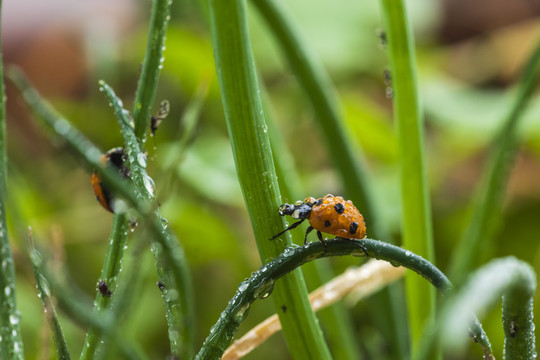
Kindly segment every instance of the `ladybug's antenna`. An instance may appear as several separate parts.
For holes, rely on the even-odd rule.
[[[292,224],[284,230],[277,234],[268,240],[273,240],[282,235],[286,232],[295,228],[301,224],[305,219],[305,218]]]

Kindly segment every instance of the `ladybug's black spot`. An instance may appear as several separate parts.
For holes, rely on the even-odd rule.
[[[328,227],[331,226],[331,222],[328,220],[326,220],[324,224],[326,226],[324,227]]]
[[[314,205],[315,206],[322,205],[323,203],[323,199],[318,199]]]
[[[350,225],[350,226],[349,230],[350,234],[355,234],[357,231],[358,227],[358,223],[356,222],[352,222]]]
[[[342,214],[344,212],[345,208],[343,204],[342,203],[338,203],[334,205],[335,212],[336,211],[338,214]]]

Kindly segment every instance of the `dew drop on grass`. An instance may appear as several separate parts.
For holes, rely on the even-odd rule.
[[[163,228],[167,229],[166,228],[168,227],[168,223],[169,223],[167,219],[165,218],[161,218],[161,222],[163,226]]]
[[[264,299],[268,297],[272,293],[274,286],[274,281],[272,280],[267,280],[255,291],[254,296],[257,299]]]
[[[146,174],[144,174],[143,179],[144,185],[148,193],[151,197],[154,197],[154,188],[155,188],[153,179],[151,177]]]
[[[140,152],[137,156],[137,161],[139,165],[143,168],[146,168],[147,164],[147,160],[145,155],[143,154],[145,153]]]
[[[10,324],[14,325],[18,324],[20,319],[19,318],[19,317],[13,314],[12,313],[9,317]]]
[[[238,288],[238,291],[242,292],[246,290],[248,288],[249,284],[247,281],[245,281],[241,283]]]
[[[45,295],[45,296],[49,297],[51,295],[50,293],[50,289],[49,284],[46,278],[42,275],[40,275],[40,281],[43,292]]]
[[[243,305],[234,313],[237,322],[240,322],[244,320],[247,316],[249,312],[250,306],[250,305],[251,304],[247,303]]]
[[[30,258],[34,266],[38,267],[41,266],[42,261],[42,257],[40,253],[37,250],[33,249],[30,254]]]

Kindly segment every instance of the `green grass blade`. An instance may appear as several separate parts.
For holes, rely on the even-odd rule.
[[[244,0],[210,0],[212,34],[216,66],[227,123],[233,149],[238,176],[252,224],[260,255],[263,262],[278,255],[285,246],[283,240],[268,241],[270,237],[284,228],[284,221],[277,213],[277,209],[281,202],[266,126],[264,119],[252,53],[248,38],[246,19],[246,5]],[[274,305],[282,323],[284,334],[293,359],[330,359],[330,354],[307,298],[307,291],[301,272],[295,271],[288,275],[273,292]]]
[[[424,163],[423,114],[421,109],[417,85],[414,46],[411,28],[408,21],[404,2],[400,0],[381,0],[382,15],[388,40],[389,61],[392,75],[394,114],[398,130],[400,157],[401,181],[403,246],[433,262],[434,257],[430,208],[429,194]],[[416,277],[408,275],[406,279],[406,289],[413,354],[417,343],[421,338],[425,321],[435,313],[435,292],[422,281]]]
[[[41,255],[35,248],[31,228],[29,228],[29,238],[28,247],[29,255],[33,268],[38,296],[41,300],[47,320],[50,326],[56,348],[58,359],[63,360],[67,360],[71,359],[69,349],[58,319],[48,283],[41,269],[42,261]]]
[[[12,253],[7,228],[6,216],[7,176],[6,123],[6,100],[4,82],[2,55],[0,49],[0,255],[1,264],[0,271],[0,339],[0,358],[11,359],[24,359],[22,336],[20,326],[20,315],[17,308],[15,285],[15,272]],[[0,10],[3,3],[0,1]]]
[[[109,324],[113,324],[115,329],[122,329],[124,321],[138,298],[138,293],[142,289],[137,285],[141,280],[142,276],[140,266],[143,252],[148,249],[148,239],[142,235],[131,241],[132,242],[126,257],[126,268],[122,272],[122,276],[118,285],[115,296],[107,314],[106,318]],[[111,349],[118,346],[114,338],[104,332],[102,335],[103,340],[95,354],[93,359],[98,360],[109,359],[111,354]]]
[[[112,298],[116,296],[117,280],[121,270],[124,252],[127,239],[128,225],[127,215],[123,214],[115,214],[113,220],[112,228],[109,240],[107,251],[101,273],[100,281],[104,281],[111,294],[105,295],[98,291],[94,302],[94,313],[98,316],[103,315],[106,311],[110,310]],[[94,357],[101,340],[100,334],[94,329],[90,328],[87,333],[81,356],[80,357],[81,360],[90,359]]]
[[[121,329],[110,318],[96,315],[90,308],[89,303],[86,298],[82,298],[80,294],[73,289],[70,285],[56,279],[49,274],[45,261],[42,261],[41,272],[49,285],[50,291],[54,295],[60,310],[77,324],[84,328],[89,327],[93,328],[102,334],[104,338],[107,338],[114,342],[124,359],[129,359],[136,360],[145,358],[139,349],[137,344],[127,341]],[[33,250],[33,255],[45,260],[37,250]]]
[[[505,360],[532,359],[537,357],[535,341],[535,325],[533,321],[534,314],[533,309],[533,300],[536,287],[536,278],[534,270],[527,264],[522,262],[520,267],[521,269],[512,284],[512,290],[508,290],[503,297],[503,303],[502,307],[503,315],[503,326],[505,334],[504,350]]]
[[[194,314],[193,292],[189,267],[180,243],[165,228],[158,210],[155,210],[152,214],[148,214],[150,225],[157,237],[157,243],[153,244],[153,251],[157,272],[164,289],[162,292],[166,313],[172,355],[184,358],[192,358],[193,354],[194,334],[195,330],[193,318]],[[124,138],[131,176],[140,196],[147,201],[154,200],[154,189],[153,180],[146,174],[146,157],[142,151],[140,139],[136,135],[130,121],[128,112],[123,108],[122,101],[117,97],[112,88],[103,81],[100,81],[100,85],[109,99],[114,110]],[[182,295],[172,296],[176,293]]]
[[[532,320],[532,301],[536,285],[536,279],[534,271],[530,265],[513,257],[508,257],[494,260],[477,270],[457,293],[450,297],[441,312],[441,317],[437,324],[436,331],[429,331],[430,335],[425,342],[433,346],[433,334],[440,339],[444,348],[452,351],[452,354],[458,358],[469,338],[467,334],[467,327],[476,322],[473,313],[481,315],[486,313],[488,309],[503,297],[503,324],[506,336],[505,343],[505,359],[534,359],[535,347],[534,324]],[[494,359],[489,348],[485,350],[484,359]],[[429,359],[427,348],[417,359]]]
[[[483,179],[478,186],[475,204],[470,222],[458,246],[451,263],[450,270],[451,277],[458,283],[462,280],[474,265],[475,261],[480,255],[481,249],[486,246],[496,226],[500,219],[504,190],[512,165],[519,140],[516,133],[519,122],[526,109],[534,90],[537,86],[540,73],[540,42],[534,50],[525,66],[518,86],[516,98],[506,117],[502,127],[494,139],[489,161],[487,165]]]
[[[320,242],[313,242],[301,247],[297,246],[289,247],[275,259],[265,264],[240,285],[236,294],[231,300],[208,336],[196,359],[219,359],[232,340],[241,322],[247,317],[251,304],[257,299],[264,299],[272,288],[278,279],[288,274],[298,267],[310,261],[325,257],[350,255],[355,256],[365,256],[367,252],[368,257],[387,261],[396,266],[403,266],[415,272],[414,276],[427,281],[444,294],[449,292],[452,285],[446,276],[430,262],[419,256],[399,247],[380,241],[369,239],[358,240],[337,238],[327,241],[327,248]],[[465,328],[464,334],[468,334]]]
[[[133,110],[133,118],[135,125],[135,133],[138,138],[143,139],[149,128],[151,108],[154,102],[160,71],[162,67],[164,59],[163,54],[165,47],[166,32],[170,16],[170,7],[173,0],[155,0],[153,3],[146,51],[138,83]]]

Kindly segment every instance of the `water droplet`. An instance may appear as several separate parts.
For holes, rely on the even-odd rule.
[[[179,294],[177,290],[175,289],[169,289],[168,292],[169,301],[174,301],[178,300],[179,296]]]
[[[64,120],[62,119],[55,121],[54,126],[55,131],[60,134],[64,134],[63,135],[67,134],[70,128],[69,124]]]
[[[411,256],[412,254],[408,249],[405,253],[406,256]]]
[[[114,213],[119,214],[125,213],[128,209],[128,207],[125,201],[121,199],[116,198],[114,199],[113,200],[111,206],[114,211]]]
[[[143,168],[146,168],[147,164],[147,162],[146,155],[144,153],[140,152],[137,156],[137,161],[139,165]]]
[[[33,265],[37,267],[41,266],[42,262],[42,257],[40,253],[35,249],[31,249],[33,250],[30,253],[30,258],[32,262]]]
[[[9,317],[10,324],[14,325],[18,324],[20,320],[19,317],[13,314],[12,313]]]
[[[240,322],[244,320],[247,316],[249,312],[250,306],[250,305],[251,304],[247,303],[243,305],[235,312],[235,317],[238,322]]]
[[[49,284],[46,278],[42,275],[39,276],[40,280],[39,279],[42,289],[42,290],[45,296],[50,297],[50,291]]]
[[[153,198],[154,196],[154,190],[155,186],[154,182],[152,178],[146,174],[145,173],[143,177],[144,185],[149,195]]]
[[[248,288],[249,284],[247,281],[245,281],[241,283],[238,288],[238,291],[242,292],[246,290]]]
[[[11,288],[10,286],[6,286],[4,290],[6,297],[9,297],[11,294]]]
[[[254,297],[258,299],[264,299],[268,297],[271,293],[273,291],[274,285],[274,281],[272,280],[268,280],[261,284],[254,294]]]
[[[166,229],[168,227],[168,223],[169,223],[167,219],[165,218],[161,218],[161,222],[164,228]]]
[[[283,250],[283,255],[287,256],[291,256],[295,251],[295,248],[292,247],[288,247]]]

